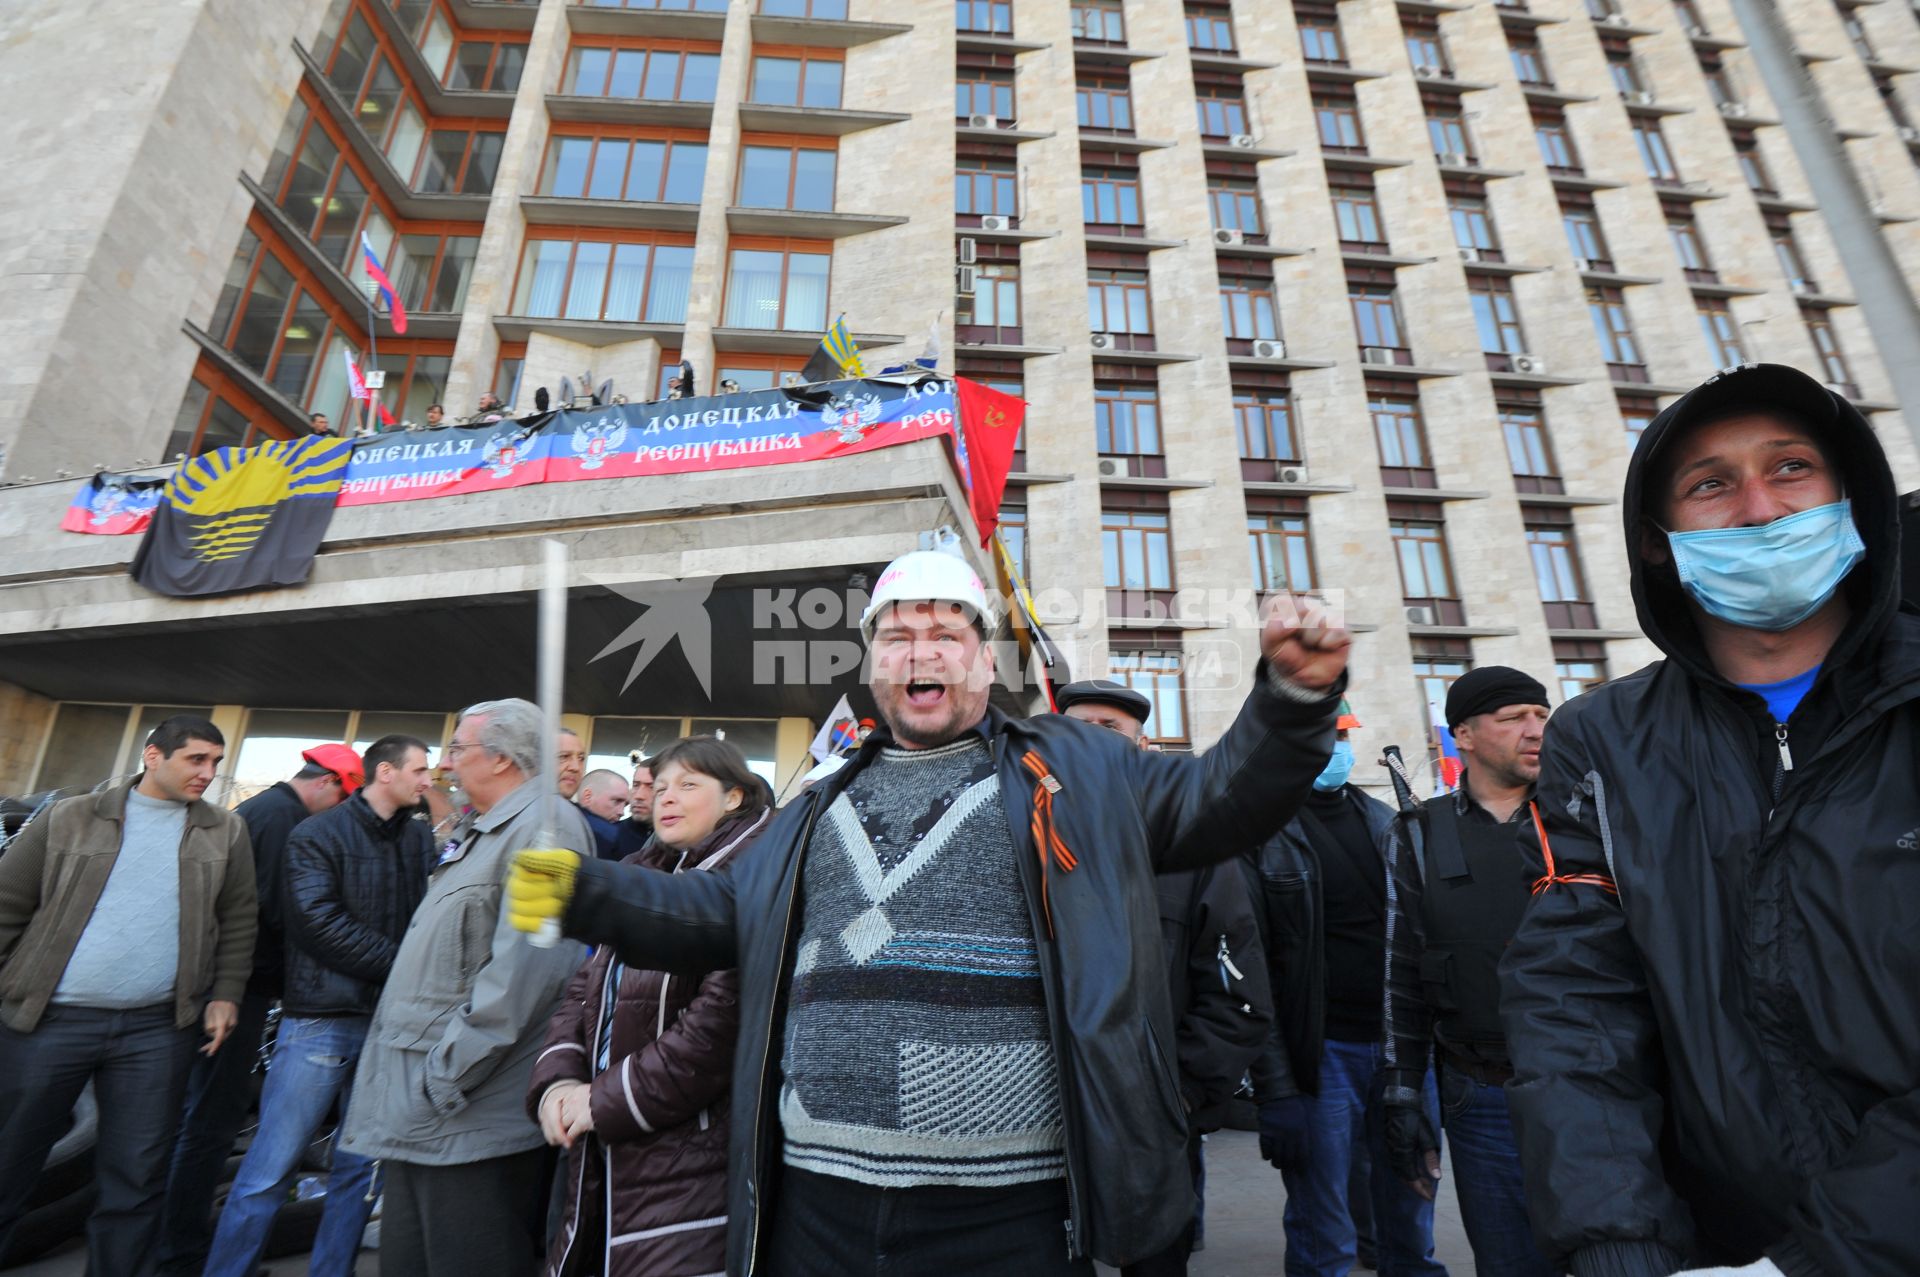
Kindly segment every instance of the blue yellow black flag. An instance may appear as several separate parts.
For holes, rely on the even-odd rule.
[[[305,582],[329,524],[353,448],[350,439],[314,437],[271,442],[254,448],[220,448],[184,462],[169,481],[131,569],[135,580],[155,592],[180,597],[222,594]]]
[[[814,383],[845,378],[861,378],[866,375],[859,356],[858,347],[849,333],[842,314],[824,334],[820,345],[801,372],[802,382]]]

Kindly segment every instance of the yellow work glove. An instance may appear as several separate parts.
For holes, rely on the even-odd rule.
[[[506,885],[506,906],[510,922],[518,930],[535,934],[546,933],[558,939],[560,921],[572,897],[582,857],[579,853],[565,849],[528,849],[514,853]]]

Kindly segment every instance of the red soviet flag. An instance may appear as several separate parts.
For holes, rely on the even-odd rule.
[[[964,378],[955,378],[959,422],[955,437],[956,453],[968,484],[971,509],[985,546],[997,527],[999,508],[1027,406],[1024,400]]]

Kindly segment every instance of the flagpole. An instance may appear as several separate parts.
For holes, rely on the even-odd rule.
[[[377,366],[377,320],[374,299],[379,285],[369,276],[366,282],[367,324],[369,347],[367,371],[373,371]],[[369,388],[365,407],[366,411],[365,428],[372,434],[375,424],[375,397],[380,391]]]

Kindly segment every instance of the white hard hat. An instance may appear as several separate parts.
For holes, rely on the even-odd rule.
[[[990,634],[995,626],[994,614],[985,588],[979,576],[965,560],[946,552],[921,550],[908,553],[891,562],[880,576],[870,602],[861,619],[862,636],[871,641],[878,616],[889,605],[902,602],[945,602],[963,605],[973,610],[984,632]]]

